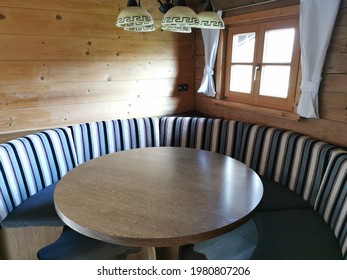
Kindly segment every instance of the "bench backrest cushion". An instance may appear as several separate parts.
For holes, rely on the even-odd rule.
[[[316,211],[318,211],[323,217],[325,221],[329,224],[338,240],[342,249],[342,253],[345,259],[347,259],[347,152],[340,149],[335,149],[333,152],[320,187],[319,193],[314,206]]]
[[[236,156],[237,159],[243,162],[261,175],[271,179],[287,187],[302,197],[313,206],[316,200],[320,186],[334,146],[300,134],[295,132],[264,126],[248,124],[243,124],[240,148]]]
[[[230,120],[219,119],[198,117],[181,117],[172,116],[168,117],[162,117],[160,121],[160,140],[161,146],[168,146],[192,148],[205,150],[215,152],[233,157],[237,150],[238,140],[237,134],[239,122]]]
[[[114,120],[95,122],[85,123],[71,126],[73,136],[78,160],[78,163],[81,164],[87,161],[107,154],[125,150],[137,148],[154,147],[159,146],[159,118],[154,117],[150,118],[138,118],[119,120]]]
[[[68,172],[78,165],[71,132],[69,128],[59,128],[57,129],[52,129],[15,139],[0,145],[0,224],[3,219],[20,204],[28,198],[44,188],[58,181]]]

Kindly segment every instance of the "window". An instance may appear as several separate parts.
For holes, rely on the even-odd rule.
[[[280,18],[280,19],[272,17],[264,18],[254,21],[252,16],[249,16],[251,20],[238,24],[237,19],[233,19],[232,24],[227,24],[226,34],[224,36],[226,41],[225,64],[225,83],[223,100],[238,103],[250,105],[252,108],[257,107],[268,108],[282,111],[295,112],[295,96],[297,91],[300,53],[298,15]]]

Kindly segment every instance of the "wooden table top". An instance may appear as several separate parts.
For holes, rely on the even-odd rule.
[[[193,149],[168,147],[134,149],[111,154],[91,160],[75,168],[61,179],[56,188],[54,196],[55,204],[58,214],[66,224],[81,233],[90,237],[117,244],[144,247],[154,247],[173,246],[197,242],[218,236],[235,228],[247,220],[261,200],[263,193],[263,188],[260,178],[247,166],[231,158],[216,153]]]

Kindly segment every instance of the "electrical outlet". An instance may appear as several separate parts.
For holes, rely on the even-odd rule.
[[[178,87],[178,91],[187,91],[188,89],[188,84],[179,84]]]

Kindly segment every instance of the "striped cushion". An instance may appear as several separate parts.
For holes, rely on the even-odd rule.
[[[77,162],[72,136],[69,128],[60,128],[58,129],[53,129],[19,138],[0,145],[0,222],[22,202],[39,191],[62,178],[65,174],[76,166]]]
[[[332,156],[323,178],[317,199],[315,203],[315,210],[320,213],[333,230],[335,235],[339,241],[344,258],[347,259],[347,152],[339,149],[337,149],[332,152]]]
[[[275,128],[248,124],[243,124],[241,145],[239,151],[238,159],[243,162],[261,175],[271,179],[291,189],[301,196],[313,206],[318,193],[318,190],[334,146],[294,132]]]
[[[226,155],[231,156],[235,155],[235,150],[237,139],[236,131],[239,123],[235,121],[209,118],[195,117],[162,117],[160,123],[160,140],[161,146],[169,146],[193,148],[215,152]]]
[[[154,117],[152,118],[143,118],[94,122],[75,125],[71,127],[75,144],[78,161],[79,164],[83,163],[89,160],[103,155],[128,149],[150,147],[159,146],[159,119]]]

